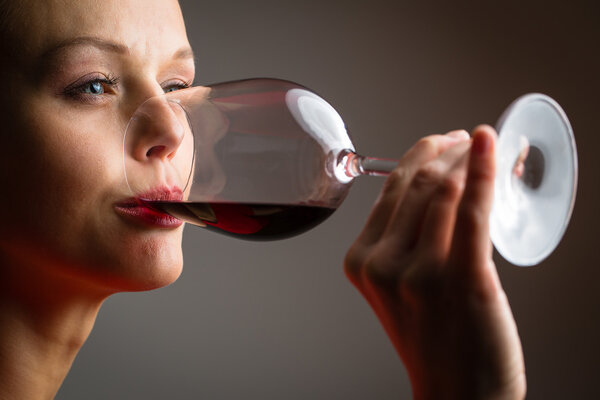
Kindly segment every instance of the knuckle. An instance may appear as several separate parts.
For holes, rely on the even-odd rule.
[[[464,180],[458,177],[454,176],[445,177],[439,185],[437,191],[437,195],[445,199],[453,200],[459,198],[462,194],[464,190],[465,185]]]
[[[471,179],[479,181],[484,181],[489,183],[493,183],[495,178],[495,172],[493,169],[487,168],[472,168],[469,172],[470,176]]]
[[[470,162],[469,168],[468,172],[469,180],[476,181],[486,181],[489,183],[493,183],[495,179],[496,172],[496,168],[495,164],[484,164],[480,162]]]
[[[394,287],[397,280],[396,274],[384,267],[377,259],[372,258],[367,262],[366,262],[361,276],[364,281],[371,287],[376,289],[390,291]]]
[[[410,177],[410,172],[409,168],[405,167],[398,167],[393,170],[388,177],[385,182],[383,189],[384,192],[388,192],[393,191],[398,187],[405,183],[405,182],[409,181]]]
[[[344,270],[348,278],[353,282],[357,282],[359,279],[361,274],[361,270],[363,263],[363,259],[362,252],[359,248],[359,246],[355,244],[356,245],[351,246],[346,255],[344,259]]]
[[[437,154],[438,148],[438,144],[436,140],[436,135],[431,135],[433,136],[429,136],[419,139],[414,146],[415,151],[433,155]]]
[[[468,231],[472,231],[481,224],[487,221],[488,213],[480,207],[478,207],[475,205],[467,202],[462,204],[459,208],[457,213],[457,217],[461,222],[462,226]]]
[[[415,175],[413,179],[412,184],[417,189],[429,187],[433,185],[438,185],[438,184],[442,178],[442,173],[441,169],[437,163],[432,162],[425,165],[418,170]]]
[[[368,258],[364,260],[361,272],[361,278],[365,284],[369,287],[377,290],[386,292],[395,291],[396,283],[401,277],[404,270],[402,263],[399,259],[390,256],[383,249],[373,249],[377,251],[372,252]]]

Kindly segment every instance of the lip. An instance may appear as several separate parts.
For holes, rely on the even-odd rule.
[[[183,199],[183,194],[181,190],[177,188],[160,187],[141,193],[134,197],[131,197],[115,203],[114,208],[119,215],[139,225],[150,228],[167,229],[173,229],[182,225],[184,222],[153,207],[146,202],[159,201],[179,201]]]

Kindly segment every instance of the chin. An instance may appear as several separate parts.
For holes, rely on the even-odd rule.
[[[120,277],[124,279],[117,278],[117,284],[115,288],[118,291],[144,291],[156,289],[170,285],[178,279],[181,274],[183,266],[183,258],[181,247],[174,248],[166,246],[139,252],[132,257],[127,257],[114,273],[115,277]]]
[[[54,241],[42,238],[16,234],[8,237],[0,243],[0,252],[6,259],[20,267],[29,266],[31,273],[46,281],[47,285],[77,285],[91,294],[108,295],[120,292],[134,292],[151,290],[167,286],[176,281],[181,274],[183,266],[183,257],[181,245],[181,232],[170,235],[158,235],[142,238],[122,237],[102,242],[88,240],[86,245],[81,246],[81,241],[72,240]]]
[[[120,235],[114,240],[104,240],[100,243],[96,242],[85,251],[85,257],[89,259],[89,255],[96,252],[104,253],[94,259],[101,261],[97,268],[103,272],[108,280],[106,284],[110,290],[115,292],[124,291],[142,291],[151,290],[167,286],[176,281],[181,274],[183,266],[182,239],[183,228],[172,231],[163,231],[157,230],[148,232],[136,230],[127,230],[125,235]]]
[[[176,281],[181,274],[183,266],[183,257],[181,245],[181,235],[174,234],[166,236],[158,235],[151,235],[144,238],[137,236],[123,237],[100,244],[94,242],[86,248],[82,249],[75,258],[79,260],[76,264],[75,271],[82,274],[91,284],[109,295],[120,292],[134,292],[151,290],[167,286]]]
[[[182,270],[182,261],[177,263],[173,263],[166,266],[161,266],[157,268],[150,268],[148,273],[143,276],[142,279],[136,279],[136,282],[133,282],[135,286],[131,291],[147,291],[165,287],[175,282],[181,274]]]

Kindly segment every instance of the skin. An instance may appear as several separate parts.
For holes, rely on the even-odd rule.
[[[21,1],[2,42],[14,45],[2,47],[0,70],[7,88],[3,93],[1,118],[5,151],[0,160],[0,184],[6,189],[2,197],[0,236],[0,399],[46,399],[54,396],[90,331],[103,300],[115,292],[147,290],[167,285],[179,277],[182,265],[181,242],[182,228],[156,229],[131,222],[114,211],[114,202],[130,196],[122,171],[122,132],[135,109],[147,98],[188,84],[193,81],[194,67],[179,6],[175,0],[47,0],[43,5],[33,0]],[[410,149],[388,181],[362,233],[350,249],[345,261],[347,275],[371,304],[408,370],[416,399],[517,399],[525,396],[525,378],[522,353],[514,320],[491,258],[487,221],[493,192],[495,132],[489,126],[475,128],[472,140],[464,130],[427,137]],[[180,144],[172,128],[136,141],[130,154],[153,157],[155,162],[166,163]],[[160,121],[168,129],[168,119]]]
[[[526,387],[524,364],[520,341],[507,298],[501,286],[493,261],[488,222],[493,198],[495,130],[488,126],[479,126],[473,132],[472,142],[465,131],[455,131],[443,136],[431,136],[423,139],[410,149],[388,180],[362,232],[347,254],[345,267],[347,275],[371,305],[408,370],[415,399],[520,399],[525,397]]]
[[[102,301],[111,294],[122,291],[148,290],[170,284],[180,275],[182,264],[181,239],[183,229],[150,229],[130,221],[115,212],[114,203],[132,196],[124,180],[122,164],[122,139],[126,123],[140,103],[149,97],[189,84],[194,79],[194,63],[177,1],[57,1],[46,1],[42,7],[35,1],[18,2],[27,23],[14,22],[18,46],[10,63],[2,62],[2,72],[9,87],[3,100],[2,134],[9,151],[0,161],[0,186],[5,188],[1,213],[0,239],[0,398],[52,398],[64,378],[77,351],[89,334]],[[151,148],[160,149],[149,153],[156,158],[167,156],[163,150],[173,146],[172,138],[166,132],[150,141],[137,141],[132,153],[146,154]],[[97,95],[90,94],[99,84],[104,93]],[[117,78],[118,84],[102,82]],[[97,79],[91,87],[90,79]]]

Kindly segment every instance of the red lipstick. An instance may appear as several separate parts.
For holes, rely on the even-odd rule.
[[[153,201],[181,201],[183,197],[182,191],[177,188],[171,188],[161,187],[141,193],[136,196],[118,202],[114,204],[115,211],[120,215],[135,223],[149,228],[170,229],[176,228],[182,225],[182,221],[151,206]]]

